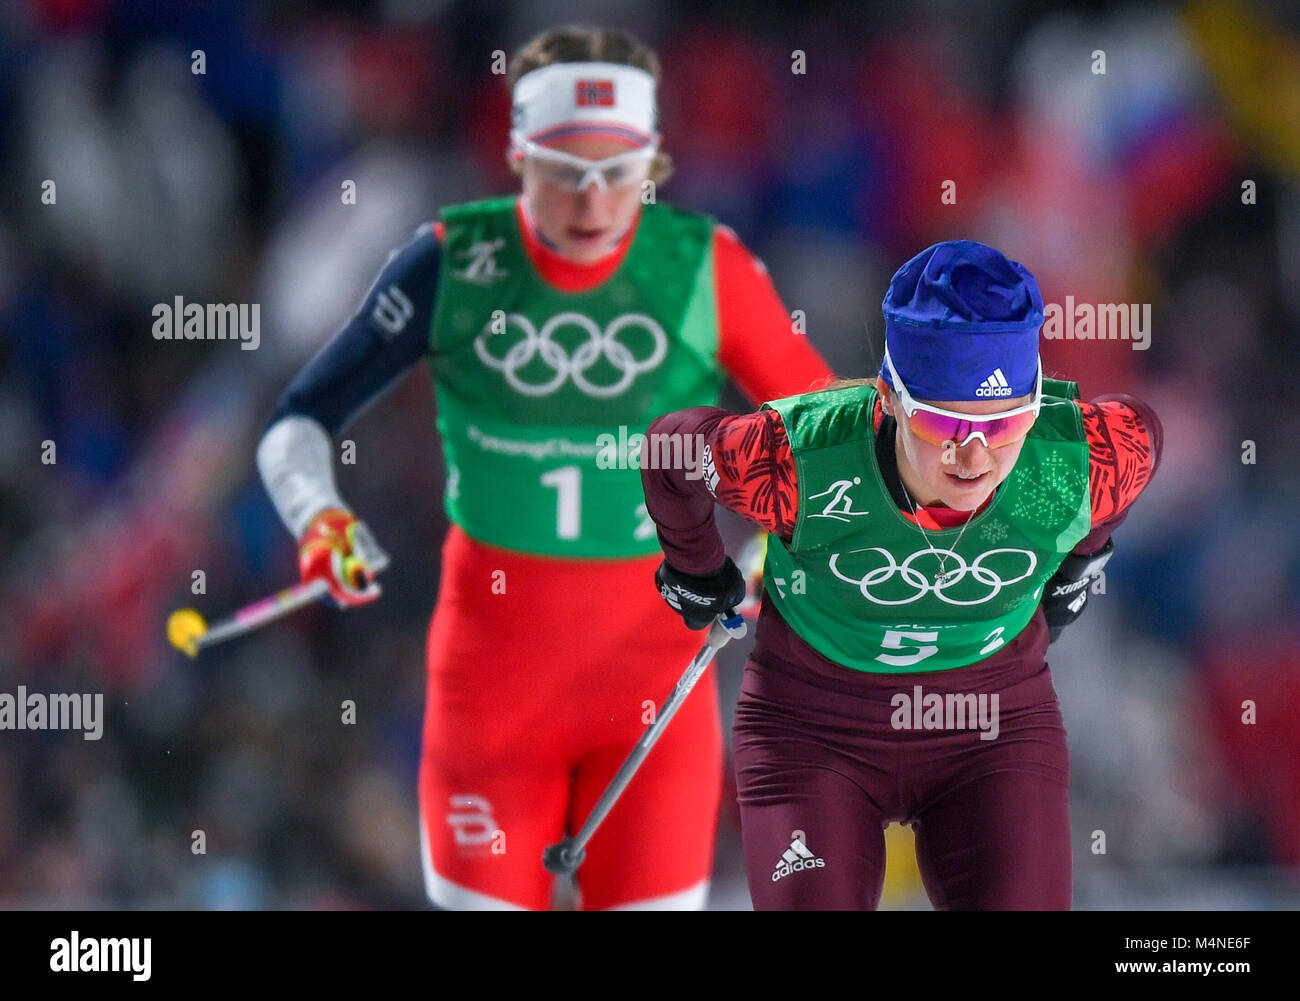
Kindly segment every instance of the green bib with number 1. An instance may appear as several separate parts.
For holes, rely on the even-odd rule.
[[[619,268],[598,287],[586,292],[562,293],[543,280],[526,256],[512,196],[445,208],[442,266],[429,344],[440,430],[448,468],[445,502],[449,518],[476,540],[520,552],[578,558],[628,558],[658,551],[655,527],[646,513],[636,448],[619,450],[660,414],[696,405],[716,405],[723,378],[718,368],[712,249],[713,220],[656,203],[643,206],[633,241]]]

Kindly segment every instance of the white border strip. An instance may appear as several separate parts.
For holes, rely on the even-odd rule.
[[[685,890],[675,893],[616,906],[608,909],[614,911],[665,910],[672,911],[703,910],[707,901],[711,881],[706,879]]]
[[[426,893],[432,903],[437,906],[448,910],[503,911],[522,911],[528,908],[463,887],[439,875],[433,867],[431,850],[422,816],[419,823],[420,850]]]

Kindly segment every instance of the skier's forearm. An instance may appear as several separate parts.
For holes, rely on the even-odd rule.
[[[725,558],[725,547],[715,524],[713,495],[708,484],[708,477],[688,476],[688,469],[652,468],[643,462],[642,478],[648,512],[657,525],[659,541],[669,564],[682,573],[703,576],[709,575],[721,567]],[[730,413],[717,407],[695,407],[661,416],[650,424],[647,433],[647,447],[652,435],[681,435],[683,441],[698,435],[708,444],[719,423]]]
[[[295,539],[300,538],[315,515],[329,507],[346,508],[335,485],[332,463],[333,450],[330,435],[318,422],[308,417],[292,415],[274,422],[264,434],[257,449],[257,465],[264,484],[281,519]]]
[[[1093,528],[1086,537],[1075,546],[1071,553],[1084,556],[1094,554],[1103,548],[1112,534],[1114,529],[1127,516],[1127,510]]]
[[[798,496],[794,461],[780,416],[774,409],[738,415],[713,407],[696,407],[666,415],[653,422],[647,432],[647,448],[654,439],[649,436],[669,434],[701,443],[694,453],[700,456],[700,469],[642,469],[648,511],[659,527],[659,539],[669,563],[681,572],[703,576],[719,569],[725,553],[713,519],[713,500],[788,542],[796,521]]]
[[[427,337],[438,280],[440,247],[432,227],[421,227],[411,241],[391,256],[350,321],[311,359],[283,393],[260,441],[256,458],[263,481],[281,518],[295,538],[299,538],[314,516],[329,507],[345,507],[334,483],[331,438],[388,389],[427,352]]]
[[[360,312],[305,365],[280,397],[268,425],[290,416],[309,417],[331,435],[337,434],[368,407],[382,397],[427,351],[427,318],[411,322],[398,334],[387,340],[374,330],[370,316]]]
[[[338,433],[401,378],[428,350],[428,336],[439,275],[440,247],[432,231],[423,227],[412,241],[393,255],[375,280],[362,303],[350,320],[300,371],[282,395],[267,426],[289,416],[311,417],[331,435]]]

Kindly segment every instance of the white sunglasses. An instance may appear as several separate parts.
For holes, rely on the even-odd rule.
[[[594,184],[600,190],[640,183],[648,177],[650,165],[658,150],[658,139],[638,149],[600,160],[591,160],[539,145],[531,141],[516,138],[513,145],[516,155],[533,158],[545,180],[568,191],[579,192]]]

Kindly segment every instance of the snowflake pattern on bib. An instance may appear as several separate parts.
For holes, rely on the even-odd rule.
[[[1048,523],[1062,516],[1072,505],[1070,501],[1075,487],[1074,476],[1069,463],[1063,455],[1049,454],[1040,461],[1032,464],[1018,464],[1014,474],[1020,479],[1016,501],[1010,514],[1014,518],[1027,518],[1042,523]]]

